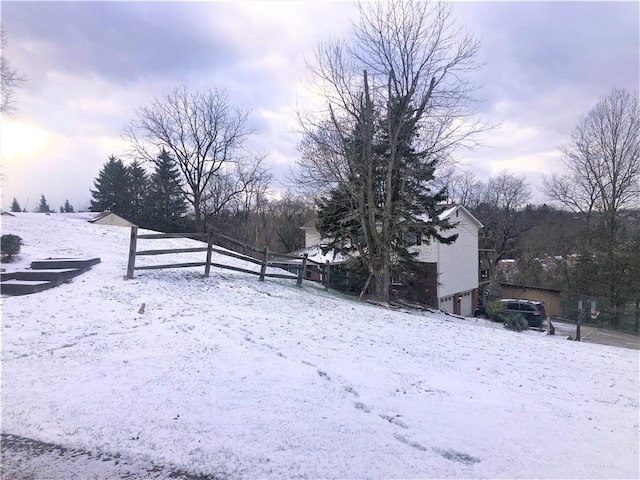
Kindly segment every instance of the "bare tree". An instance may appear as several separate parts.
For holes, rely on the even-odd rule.
[[[477,175],[469,169],[461,168],[457,164],[450,163],[438,171],[433,184],[440,188],[446,188],[450,201],[468,207],[473,207],[479,205],[482,192],[482,183],[477,180]]]
[[[284,252],[291,252],[300,249],[304,247],[304,233],[301,228],[314,216],[313,205],[303,197],[297,197],[288,191],[282,198],[275,200],[269,201],[269,211],[275,235],[278,243],[278,247]]]
[[[626,246],[630,243],[628,239],[629,221],[626,217],[640,206],[640,100],[638,95],[625,90],[615,89],[599,99],[595,107],[579,120],[569,143],[561,147],[565,172],[553,174],[545,180],[545,192],[550,199],[580,214],[586,223],[590,234],[587,255],[595,255],[596,262],[600,262],[599,278],[606,284],[602,286],[613,316],[613,325],[617,324],[620,311],[624,309],[624,299],[620,296],[627,282],[625,275],[639,275],[626,268]]]
[[[263,201],[272,179],[272,173],[264,166],[265,154],[250,159],[241,158],[220,168],[207,184],[203,201],[203,213],[208,218],[214,218],[224,211],[236,213],[253,211]]]
[[[255,132],[247,126],[248,112],[240,107],[232,105],[226,93],[218,90],[199,92],[190,92],[184,87],[178,87],[170,93],[155,99],[150,106],[136,110],[136,118],[125,128],[124,137],[130,141],[135,155],[149,161],[154,161],[158,151],[165,149],[173,156],[184,177],[183,194],[194,210],[196,230],[202,231],[204,227],[205,201],[207,197],[207,187],[218,173],[224,176],[226,167],[244,157],[244,147],[248,136]]]
[[[640,106],[638,96],[627,91],[614,89],[608,95],[601,98],[598,103],[586,116],[582,117],[573,133],[570,143],[561,147],[566,173],[556,173],[545,179],[545,192],[550,199],[590,218],[594,212],[600,212],[607,224],[607,228],[612,232],[617,229],[617,217],[624,208],[637,207],[640,196]]]
[[[381,301],[388,301],[391,257],[394,249],[402,251],[401,229],[412,229],[422,235],[442,241],[453,241],[439,234],[436,202],[447,197],[445,192],[432,191],[433,172],[438,162],[448,157],[457,146],[473,143],[473,135],[483,127],[471,119],[470,105],[475,88],[465,77],[476,67],[475,59],[479,43],[453,20],[451,8],[443,3],[392,1],[360,4],[359,19],[353,26],[353,41],[337,39],[319,45],[314,63],[309,66],[326,102],[326,109],[314,117],[301,117],[304,132],[297,181],[327,193],[332,191],[341,208],[331,210],[339,216],[331,224],[351,223],[350,245],[359,252],[370,270],[365,290],[372,280],[374,296]],[[356,235],[364,240],[354,242]]]
[[[468,206],[477,218],[483,223],[484,227],[480,232],[480,240],[482,248],[491,250],[495,253],[491,257],[490,274],[492,278],[495,273],[495,268],[500,260],[513,257],[518,251],[518,240],[522,233],[533,228],[533,225],[523,221],[522,212],[530,198],[531,193],[524,176],[517,176],[504,171],[496,176],[490,177],[488,181],[478,183],[478,195],[473,198]]]
[[[21,87],[24,83],[26,79],[15,70],[11,66],[5,54],[6,44],[7,42],[5,33],[0,25],[0,113],[5,114],[14,112],[15,108],[14,103],[14,97],[15,89]]]
[[[242,159],[232,164],[228,165],[214,176],[207,187],[206,198],[204,203],[207,223],[217,230],[225,230],[227,234],[246,242],[257,246],[261,238],[263,228],[260,224],[260,215],[267,207],[267,193],[273,177],[269,169],[265,165],[266,155],[261,155],[248,159]]]

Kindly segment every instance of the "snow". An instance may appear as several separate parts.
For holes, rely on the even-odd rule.
[[[146,464],[150,462],[197,474],[231,478],[639,478],[639,360],[638,351],[569,341],[535,332],[514,333],[487,322],[433,313],[398,311],[361,303],[306,282],[301,289],[288,279],[259,281],[257,276],[212,267],[208,279],[201,268],[139,271],[132,280],[125,280],[130,231],[126,228],[91,224],[76,218],[43,215],[26,217],[2,217],[2,232],[20,235],[25,242],[13,268],[29,266],[30,261],[50,257],[100,257],[102,262],[65,285],[33,295],[2,298],[2,432]],[[190,239],[139,240],[138,249],[197,245]],[[214,254],[214,262],[259,269],[250,263]],[[203,261],[203,254],[175,254],[175,262]],[[168,258],[143,259],[137,263],[167,263]]]
[[[306,253],[308,255],[308,259],[315,263],[324,265],[327,261],[331,264],[339,264],[347,262],[348,257],[331,249],[325,253],[323,253],[321,245],[314,245],[298,251],[294,253],[301,257]],[[357,252],[353,255],[357,255]]]

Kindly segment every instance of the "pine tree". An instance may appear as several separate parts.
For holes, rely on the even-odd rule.
[[[21,212],[22,210],[16,198],[14,196],[13,201],[11,207],[11,212]]]
[[[163,150],[155,160],[155,168],[150,178],[147,200],[147,218],[150,229],[168,232],[177,232],[184,229],[184,218],[187,208],[180,182],[180,173],[174,160],[167,151]]]
[[[441,205],[447,199],[446,189],[433,191],[431,186],[439,156],[426,149],[417,151],[415,145],[419,144],[417,123],[412,108],[401,106],[399,100],[392,99],[385,119],[370,108],[354,127],[349,138],[342,138],[345,158],[349,164],[348,178],[318,201],[318,230],[323,238],[332,239],[327,247],[342,253],[358,252],[360,258],[367,261],[376,295],[383,298],[391,270],[400,271],[411,266],[416,256],[409,249],[419,238],[449,244],[457,240],[457,235],[446,236],[445,231],[453,227],[447,220],[440,220],[439,215],[445,208]],[[389,128],[398,134],[392,142],[389,137]]]
[[[104,165],[94,182],[95,190],[91,190],[92,197],[91,204],[91,211],[97,212],[106,211],[110,211],[126,218],[131,213],[130,172],[121,160],[112,155]]]
[[[74,209],[72,205],[69,202],[67,198],[65,201],[65,204],[62,206],[60,206],[60,213],[74,213]]]
[[[44,195],[42,193],[41,198],[39,204],[35,211],[37,213],[51,213],[53,212],[50,207]]]
[[[131,204],[128,219],[136,225],[142,225],[148,223],[146,216],[146,199],[149,182],[147,174],[138,161],[133,161],[128,168],[130,181],[129,186],[129,191]]]

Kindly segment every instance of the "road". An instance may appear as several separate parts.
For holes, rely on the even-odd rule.
[[[589,343],[594,343],[632,349],[640,350],[640,337],[633,335],[620,332],[586,325],[581,325],[581,341]],[[556,335],[559,335],[576,337],[576,325],[574,324],[557,320],[551,320],[556,330]]]

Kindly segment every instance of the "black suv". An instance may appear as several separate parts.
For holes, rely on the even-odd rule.
[[[543,303],[537,301],[518,299],[503,299],[498,300],[506,305],[504,311],[508,313],[516,313],[523,316],[531,327],[537,327],[541,328],[544,324],[546,316],[544,305]],[[474,313],[474,317],[485,318],[490,318],[486,311],[485,306],[480,306]]]

